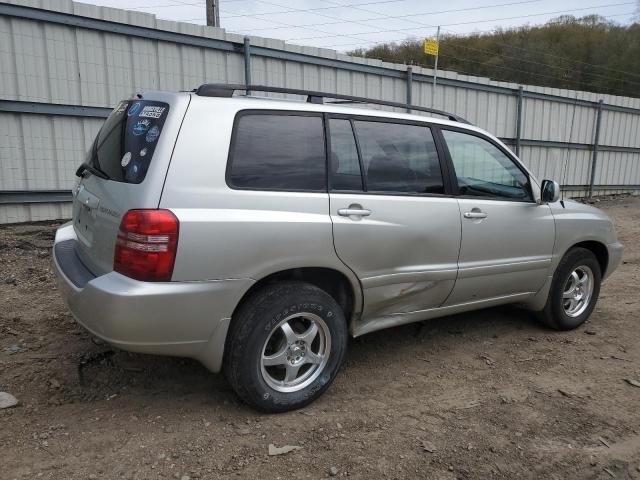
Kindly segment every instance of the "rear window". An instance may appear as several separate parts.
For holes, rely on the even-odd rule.
[[[143,181],[150,165],[169,110],[169,104],[162,102],[143,100],[121,101],[112,112],[98,133],[89,152],[88,163],[106,174],[110,180],[121,182],[138,184]]]
[[[244,113],[238,118],[230,158],[227,179],[230,186],[237,188],[268,190],[320,191],[326,191],[326,166],[323,122],[320,116],[285,115]]]

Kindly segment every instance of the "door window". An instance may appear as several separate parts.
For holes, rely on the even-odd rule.
[[[530,188],[528,179],[524,172],[515,164],[513,160],[492,143],[477,136],[450,130],[442,130],[445,139],[453,162],[461,195],[493,197],[522,200],[531,200]]]
[[[230,185],[239,188],[271,190],[326,191],[326,165],[323,123],[321,116],[259,114],[243,114],[236,123],[235,139],[231,151],[228,179]]]
[[[331,178],[331,185],[333,190],[362,191],[363,189],[361,172],[357,148],[350,120],[338,119],[330,119],[329,123],[331,151],[330,154]]]
[[[361,151],[362,163],[366,178],[367,191],[443,194],[444,190],[438,155],[430,128],[413,125],[359,120],[354,122],[356,133]]]

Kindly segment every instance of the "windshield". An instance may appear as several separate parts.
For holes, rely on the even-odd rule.
[[[169,110],[169,105],[163,102],[140,100],[121,101],[110,115],[98,133],[88,154],[87,163],[102,172],[111,180],[128,183],[141,183],[144,179],[149,167],[164,124]]]

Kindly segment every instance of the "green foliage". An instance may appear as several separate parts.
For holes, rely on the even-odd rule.
[[[441,36],[439,68],[464,74],[488,77],[497,80],[628,96],[640,97],[640,24],[636,23],[626,26],[620,26],[594,14],[580,18],[562,16],[543,25],[495,30],[491,33],[480,33],[463,36],[445,34]],[[382,44],[366,50],[360,49],[349,54],[392,62],[413,64],[433,68],[433,57],[425,55],[422,49],[422,40],[410,39],[400,43]]]

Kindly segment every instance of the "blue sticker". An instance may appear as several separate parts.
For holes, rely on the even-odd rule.
[[[132,116],[135,115],[141,110],[142,106],[141,102],[136,102],[130,107],[128,112],[128,116]]]
[[[133,129],[133,133],[135,136],[139,136],[145,133],[146,133],[148,129],[149,131],[150,121],[145,119],[139,121],[134,125]]]
[[[145,138],[146,142],[149,143],[153,143],[159,137],[160,133],[160,131],[158,127],[154,125],[148,132]]]

